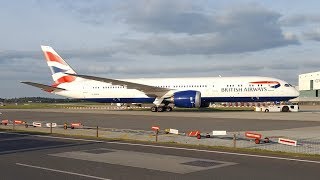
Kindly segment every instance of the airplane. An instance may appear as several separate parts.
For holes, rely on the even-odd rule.
[[[52,47],[48,46],[40,46],[43,52],[47,63],[52,73],[52,77],[54,82],[51,86],[27,81],[21,83],[37,87],[47,92],[71,98],[84,100],[103,103],[151,103],[155,104],[151,108],[152,112],[172,111],[172,107],[168,104],[174,104],[175,107],[190,108],[208,107],[211,102],[265,102],[286,101],[298,97],[299,93],[291,84],[279,79],[268,77],[251,76],[235,77],[210,77],[176,78],[150,78],[128,79],[114,79],[77,74],[67,62],[60,57]]]

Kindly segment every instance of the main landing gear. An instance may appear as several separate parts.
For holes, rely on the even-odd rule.
[[[152,108],[151,106],[151,111],[154,112],[163,112],[163,111],[167,112],[171,112],[172,111],[172,107],[168,106],[162,106],[156,107],[158,106],[153,106]]]

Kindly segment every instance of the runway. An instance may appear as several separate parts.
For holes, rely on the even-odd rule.
[[[76,139],[52,138],[44,136],[32,136],[0,133],[0,149],[1,162],[0,167],[2,171],[1,176],[5,179],[29,179],[40,180],[45,179],[49,180],[62,179],[100,179],[104,180],[131,179],[187,179],[293,179],[318,179],[318,170],[320,166],[320,162],[314,161],[302,161],[284,158],[257,156],[253,156],[242,154],[217,152],[204,150],[202,151],[171,147],[165,147],[149,145],[102,141],[92,141]]]
[[[221,130],[234,131],[244,131],[249,130],[260,131],[277,130],[297,128],[320,126],[319,113],[269,113],[247,112],[212,112],[208,113],[194,112],[184,112],[156,113],[136,111],[124,111],[76,110],[52,109],[46,110],[2,110],[2,119],[14,120],[15,119],[24,120],[28,122],[39,121],[54,122],[60,124],[74,122],[80,122],[87,126],[124,129],[150,130],[151,126],[156,125],[160,126],[162,129],[169,128],[173,128],[185,131],[195,129],[203,131]]]

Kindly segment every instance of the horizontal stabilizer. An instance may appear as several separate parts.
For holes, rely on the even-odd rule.
[[[20,82],[22,83],[36,87],[48,92],[51,92],[55,90],[64,90],[66,89],[51,86],[37,83],[31,82]]]

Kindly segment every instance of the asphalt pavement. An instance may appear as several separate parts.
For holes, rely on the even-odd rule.
[[[186,180],[191,179],[279,179],[319,179],[319,174],[320,162],[316,161],[300,160],[273,157],[257,156],[253,156],[242,154],[218,152],[214,151],[189,149],[152,145],[134,144],[115,141],[110,142],[106,141],[95,141],[76,139],[41,136],[0,133],[0,158],[1,178],[6,180],[15,179],[51,180],[62,179],[101,179],[105,180],[130,179],[182,179]]]
[[[236,112],[228,113],[228,118],[224,118],[223,116],[217,116],[214,112],[212,113],[213,117],[204,116],[194,117],[187,117],[182,113],[154,113],[157,114],[165,114],[162,116],[153,116],[148,112],[120,112],[116,114],[92,110],[92,113],[76,112],[70,112],[66,110],[59,110],[55,112],[36,110],[32,111],[14,110],[3,110],[1,118],[4,119],[15,120],[15,119],[27,121],[29,124],[35,121],[54,122],[60,124],[75,122],[80,122],[86,126],[123,129],[150,130],[151,126],[156,125],[160,126],[162,129],[169,128],[179,129],[181,131],[186,131],[194,129],[205,131],[219,130],[236,131],[245,131],[250,130],[255,131],[278,130],[296,128],[320,126],[320,121],[304,120],[306,121],[299,120],[281,119],[277,120],[276,117],[285,115],[285,114],[271,113],[272,119],[266,119],[259,117],[266,115],[263,113],[261,114],[253,112],[249,113]],[[309,115],[300,113],[295,116],[307,117]],[[201,115],[201,113],[193,112],[195,113],[186,113],[193,115]],[[290,117],[292,113],[287,114]]]

